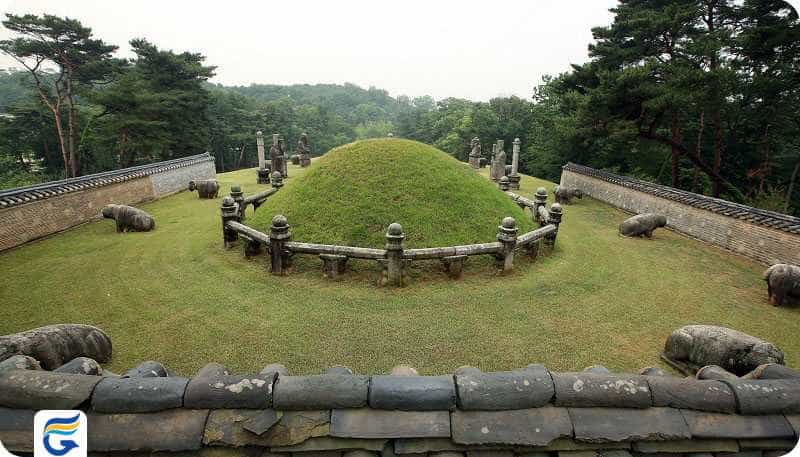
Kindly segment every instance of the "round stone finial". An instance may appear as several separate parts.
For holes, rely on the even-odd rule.
[[[402,235],[403,231],[402,226],[398,223],[393,223],[389,225],[387,232],[388,235],[397,236]]]
[[[500,179],[500,181],[504,183],[508,183],[509,182],[509,178],[506,176],[502,176]]]
[[[275,179],[282,179],[282,175],[281,172],[277,171],[274,171],[271,175],[272,178]]]
[[[544,187],[541,187],[537,188],[536,194],[543,195],[547,195],[547,192],[545,188]]]
[[[222,206],[226,207],[230,207],[235,205],[235,202],[233,198],[229,196],[225,196],[222,201]]]
[[[510,217],[507,217],[503,218],[501,223],[502,227],[507,229],[511,229],[516,227],[516,222],[514,218],[509,216]]]
[[[550,211],[553,212],[558,212],[558,213],[562,212],[562,208],[560,204],[558,203],[553,203],[550,208]]]
[[[257,130],[256,135],[259,137],[263,136],[263,135],[262,131],[258,131]]]
[[[288,225],[288,221],[286,217],[283,215],[275,215],[272,219],[272,226],[277,227],[285,227]]]
[[[513,144],[521,144],[521,140],[517,137],[518,138],[515,138],[513,142],[515,143]]]

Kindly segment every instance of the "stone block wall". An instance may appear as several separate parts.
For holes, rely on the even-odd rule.
[[[356,375],[344,367],[334,367],[319,375],[293,376],[280,364],[267,365],[259,374],[233,375],[220,364],[209,364],[190,379],[174,376],[152,360],[120,376],[108,373],[82,374],[80,370],[43,371],[34,364],[28,369],[0,365],[0,439],[11,452],[30,452],[33,444],[33,415],[42,408],[83,409],[88,419],[89,452],[183,452],[187,455],[238,455],[280,457],[423,457],[568,457],[581,457],[661,455],[680,457],[686,455],[775,457],[787,453],[797,442],[800,431],[800,378],[708,380],[685,379],[664,375],[642,375],[593,372],[555,373],[538,364],[505,372],[487,372],[464,366],[454,374],[421,377],[410,367],[396,367],[391,375]],[[83,364],[65,364],[74,368]]]
[[[671,229],[765,264],[784,263],[800,264],[800,218],[750,207],[693,193],[609,173],[570,163],[563,167],[560,185],[579,189],[587,195],[629,212],[637,214],[651,212],[665,215]]]
[[[180,167],[161,172],[149,176],[152,183],[154,196],[158,198],[182,191],[187,189],[188,182],[191,180],[198,180],[213,179],[216,177],[214,160],[210,160],[196,163],[185,167]]]
[[[110,203],[133,205],[152,200],[186,189],[191,179],[211,179],[215,177],[214,159],[206,153],[195,156],[136,167],[22,188],[0,191],[0,252],[33,240],[68,229],[99,217],[102,207]]]

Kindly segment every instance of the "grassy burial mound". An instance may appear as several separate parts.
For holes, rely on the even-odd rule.
[[[399,222],[406,233],[406,248],[433,247],[494,241],[502,217],[511,216],[517,220],[521,233],[534,228],[530,218],[492,183],[479,175],[469,167],[436,148],[414,141],[398,139],[376,139],[356,142],[333,149],[315,163],[305,175],[288,181],[283,189],[267,201],[247,223],[257,229],[268,231],[272,216],[283,213],[288,219],[295,241],[382,248],[385,243],[385,232],[390,223]]]

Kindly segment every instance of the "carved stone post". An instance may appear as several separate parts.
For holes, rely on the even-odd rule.
[[[261,131],[256,132],[257,142],[258,161],[257,178],[257,184],[268,184],[269,180],[269,168],[266,161],[265,154],[263,135]]]
[[[502,243],[502,251],[497,257],[498,263],[498,267],[501,273],[507,273],[513,270],[514,248],[515,250],[518,229],[515,219],[511,217],[507,217],[502,220],[500,227],[498,226],[497,240]]]
[[[508,191],[510,182],[509,177],[505,176],[503,176],[499,179],[498,183],[499,189],[504,192]]]
[[[266,168],[265,150],[264,147],[263,133],[260,131],[256,132],[257,141],[257,145],[258,163],[259,169],[263,169]]]
[[[273,217],[270,229],[270,238],[269,251],[271,262],[271,273],[274,275],[283,275],[288,274],[290,254],[285,248],[285,242],[290,241],[291,239],[290,227],[285,216],[281,215],[277,215]]]
[[[510,189],[515,190],[520,189],[520,182],[521,178],[518,173],[519,159],[520,148],[521,142],[519,138],[515,138],[513,145],[512,159],[511,172],[509,175],[509,185]]]
[[[554,203],[549,210],[549,219],[548,223],[555,225],[555,231],[545,237],[545,245],[549,251],[554,248],[559,228],[562,218],[562,208],[560,204]]]
[[[275,188],[279,188],[283,186],[283,177],[280,171],[276,171],[272,173],[271,178],[271,187]]]
[[[232,185],[230,191],[230,197],[234,200],[237,205],[239,216],[239,220],[240,222],[245,220],[245,212],[244,197],[240,185]]]
[[[230,221],[239,221],[239,214],[238,207],[232,197],[228,196],[223,198],[221,206],[221,215],[223,235],[224,246],[227,250],[234,242],[238,240],[238,232],[227,228],[226,224]]]
[[[534,207],[532,208],[533,212],[533,221],[538,223],[541,226],[547,223],[545,221],[540,220],[539,213],[539,207],[546,207],[547,194],[547,190],[543,187],[539,187],[534,195]]]
[[[404,275],[403,242],[405,237],[401,225],[397,223],[393,223],[388,226],[386,237],[386,243],[385,247],[386,251],[385,275],[384,284],[398,287],[403,285]]]
[[[489,164],[489,171],[490,179],[494,181],[498,181],[498,176],[496,176],[496,162],[497,148],[497,144],[493,142],[492,147],[492,153],[491,158]]]

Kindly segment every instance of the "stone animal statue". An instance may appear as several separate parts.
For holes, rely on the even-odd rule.
[[[706,325],[687,325],[672,332],[666,341],[663,356],[667,361],[688,374],[702,367],[710,365],[716,365],[738,376],[744,375],[754,370],[760,365],[769,363],[784,364],[784,352],[773,344],[752,336],[729,328]]]
[[[787,304],[796,303],[800,303],[800,266],[788,264],[775,264],[768,268],[764,273],[763,278],[767,282],[769,302],[776,306],[781,306],[786,302]]]
[[[0,362],[16,355],[22,355],[31,357],[39,362],[44,369],[53,370],[78,357],[88,357],[102,363],[108,362],[112,354],[112,346],[111,339],[99,328],[87,325],[77,324],[58,324],[33,329],[15,334],[0,336]]]
[[[116,223],[116,230],[118,233],[134,231],[144,232],[153,230],[155,227],[155,220],[151,215],[144,211],[130,206],[112,204],[105,206],[102,210],[102,214],[104,218],[110,219],[114,219]]]
[[[193,180],[189,182],[188,190],[191,191],[197,190],[199,198],[204,199],[210,199],[217,198],[220,186],[216,180],[201,180],[195,181]]]
[[[651,238],[654,230],[667,225],[667,220],[665,216],[651,213],[647,213],[634,216],[621,223],[619,227],[619,233],[624,236],[631,237],[644,236]]]
[[[583,195],[582,191],[578,189],[570,188],[560,185],[556,185],[553,190],[554,198],[556,203],[563,204],[570,204],[572,199],[575,198],[582,199]]]

